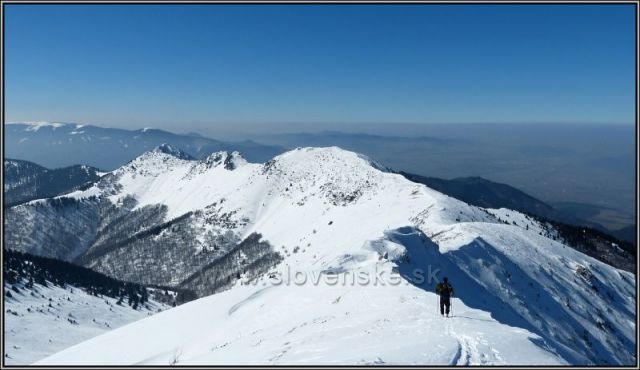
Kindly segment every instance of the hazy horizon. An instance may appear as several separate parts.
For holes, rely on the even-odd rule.
[[[106,122],[88,122],[77,120],[33,119],[35,120],[8,120],[3,124],[32,123],[58,123],[88,125],[105,128],[111,128],[129,130],[138,130],[146,128],[158,129],[177,134],[197,134],[214,139],[237,141],[272,135],[329,132],[333,131],[356,134],[366,134],[386,136],[407,136],[424,135],[432,130],[439,132],[446,129],[467,128],[474,130],[490,127],[495,127],[519,129],[527,128],[542,129],[565,128],[578,130],[593,128],[598,128],[615,130],[620,129],[633,129],[637,128],[636,124],[584,122],[515,122],[509,123],[501,122],[486,123],[482,122],[422,123],[384,122],[359,122],[346,124],[339,122],[274,122],[219,124],[197,124],[193,125],[188,122],[168,124],[149,122],[142,124],[129,123],[121,124],[114,124]]]

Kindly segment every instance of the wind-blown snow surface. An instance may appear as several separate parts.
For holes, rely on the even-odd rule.
[[[74,364],[199,365],[271,365],[294,364],[298,365],[437,364],[543,364],[548,365],[563,364],[561,359],[537,344],[541,339],[525,330],[495,323],[488,313],[466,307],[457,298],[453,301],[456,317],[447,319],[434,312],[434,296],[412,286],[345,287],[324,285],[316,286],[240,287],[196,301],[156,315],[68,349],[36,364]]]
[[[50,284],[46,287],[36,283],[32,289],[22,288],[20,293],[12,292],[12,298],[4,297],[4,312],[5,365],[27,365],[75,344],[169,308],[170,306],[151,300],[136,310],[126,304],[118,305],[117,299],[109,297],[99,297],[88,294],[83,290],[69,285],[63,288]]]
[[[107,197],[115,204],[132,195],[138,208],[161,203],[167,207],[167,220],[215,203],[235,221],[241,238],[257,231],[283,255],[285,260],[252,286],[241,286],[242,279],[230,290],[185,305],[93,339],[43,360],[40,364],[189,364],[253,363],[308,364],[410,363],[421,364],[480,363],[493,364],[635,364],[635,280],[632,274],[620,271],[539,234],[540,223],[505,225],[492,211],[472,206],[386,171],[363,156],[336,148],[305,148],[287,152],[264,164],[247,163],[236,153],[215,153],[201,161],[185,160],[158,150],[146,154],[108,175],[93,188],[69,195],[80,199],[90,196]],[[359,284],[340,288],[318,285],[268,287],[270,277],[285,276],[290,272],[339,276],[381,270],[395,273],[406,283],[417,271],[430,268],[450,277],[457,293],[454,318],[442,319],[435,314],[434,280],[399,286],[377,287]]]

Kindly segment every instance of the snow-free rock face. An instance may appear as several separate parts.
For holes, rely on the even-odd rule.
[[[404,178],[360,155],[334,147],[328,148],[301,148],[282,154],[263,164],[246,163],[237,154],[215,153],[201,161],[185,159],[160,151],[145,154],[102,178],[94,187],[65,196],[77,202],[95,201],[101,212],[95,227],[95,237],[77,242],[78,262],[124,280],[187,287],[215,285],[215,289],[198,291],[200,296],[223,291],[97,338],[46,359],[41,364],[231,364],[376,364],[634,364],[635,280],[632,274],[616,269],[539,234],[544,225],[537,221],[507,226],[496,217],[497,211],[474,207]],[[380,287],[369,284],[352,284],[339,289],[328,283],[274,284],[273,279],[292,282],[297,276],[344,277],[380,271],[397,278],[404,284]],[[449,276],[456,289],[454,318],[442,319],[435,313],[434,278]],[[10,239],[11,248],[31,250],[41,238],[27,237],[49,224],[33,221],[20,238]],[[8,210],[33,219],[49,207],[46,201],[37,201]],[[176,326],[172,336],[153,335],[156,340],[145,342],[141,336]],[[144,349],[132,351],[127,337],[145,344]],[[19,226],[5,223],[8,232]],[[438,333],[437,341],[426,334]],[[427,279],[419,281],[417,272]]]

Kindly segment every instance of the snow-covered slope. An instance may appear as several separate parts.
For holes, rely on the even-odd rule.
[[[196,281],[201,271],[182,281],[166,271],[195,263],[189,257],[217,247],[216,238],[229,232],[240,241],[259,234],[266,245],[253,248],[252,254],[272,248],[280,254],[282,261],[269,252],[270,260],[255,275],[247,272],[256,260],[224,278],[230,290],[185,305],[82,344],[44,360],[41,364],[188,363],[415,363],[426,364],[471,363],[518,364],[522,363],[627,364],[635,363],[635,280],[632,274],[620,271],[537,233],[535,226],[505,225],[490,211],[469,205],[390,172],[361,155],[334,148],[302,148],[287,152],[264,164],[247,163],[236,153],[217,152],[198,162],[157,149],[106,175],[92,188],[67,195],[85,202],[96,199],[146,215],[158,215],[165,224],[158,233],[138,232],[135,238],[108,245],[90,241],[116,237],[100,234],[76,245],[84,264],[123,279],[175,279],[156,283],[180,285]],[[414,284],[380,287],[358,284],[340,289],[307,283],[302,288],[282,285],[266,289],[274,277],[291,275],[344,276],[381,270]],[[434,280],[413,281],[416,272],[430,270],[449,277],[456,288],[455,317],[447,321],[435,316]],[[174,326],[172,335],[145,342],[142,336]],[[13,211],[28,215],[47,202],[35,201]],[[175,248],[157,249],[169,241],[166,236],[174,234]],[[232,260],[245,261],[252,256],[240,250]],[[222,250],[217,262],[238,249]],[[125,336],[140,343],[134,351]],[[251,279],[257,286],[240,286]],[[170,253],[182,247],[179,257]],[[28,239],[24,234],[14,245]]]
[[[88,294],[82,289],[69,285],[65,288],[50,284],[46,287],[36,283],[31,289],[23,288],[18,292],[12,291],[11,298],[5,296],[4,307],[4,339],[5,343],[4,356],[6,365],[27,365],[59,351],[101,334],[167,309],[171,307],[152,300],[135,310],[125,303],[119,305],[116,298]]]
[[[530,364],[553,365],[566,363],[542,345],[543,340],[525,330],[497,323],[488,313],[469,308],[457,299],[452,300],[456,317],[443,318],[434,311],[434,296],[412,286],[382,286],[346,287],[323,284],[316,286],[240,287],[183,305],[70,348],[36,364],[41,365],[61,364],[76,365],[96,364],[177,365],[369,365],[411,364],[415,365]]]

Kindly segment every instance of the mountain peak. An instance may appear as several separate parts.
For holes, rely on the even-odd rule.
[[[244,165],[248,162],[242,157],[238,151],[234,151],[230,154],[228,154],[224,161],[224,165],[225,169],[229,170],[233,170]]]
[[[234,151],[231,153],[224,151],[220,151],[212,153],[203,160],[201,162],[205,164],[207,168],[211,168],[223,164],[225,169],[229,170],[233,170],[244,165],[248,163],[240,154],[238,151]]]
[[[152,150],[152,152],[167,154],[175,157],[180,159],[189,160],[194,160],[194,158],[190,155],[178,148],[167,143],[163,143]]]
[[[161,173],[189,161],[194,161],[193,157],[176,147],[165,143],[158,146],[151,150],[145,152],[115,171],[119,173],[131,172],[148,175],[156,176]]]
[[[335,145],[330,147],[299,147],[274,158],[275,161],[284,165],[295,165],[293,166],[303,165],[307,171],[312,171],[322,169],[333,172],[340,168],[351,171],[355,170],[359,168],[368,170],[372,168],[384,172],[393,172],[393,171],[362,154],[340,148]]]

